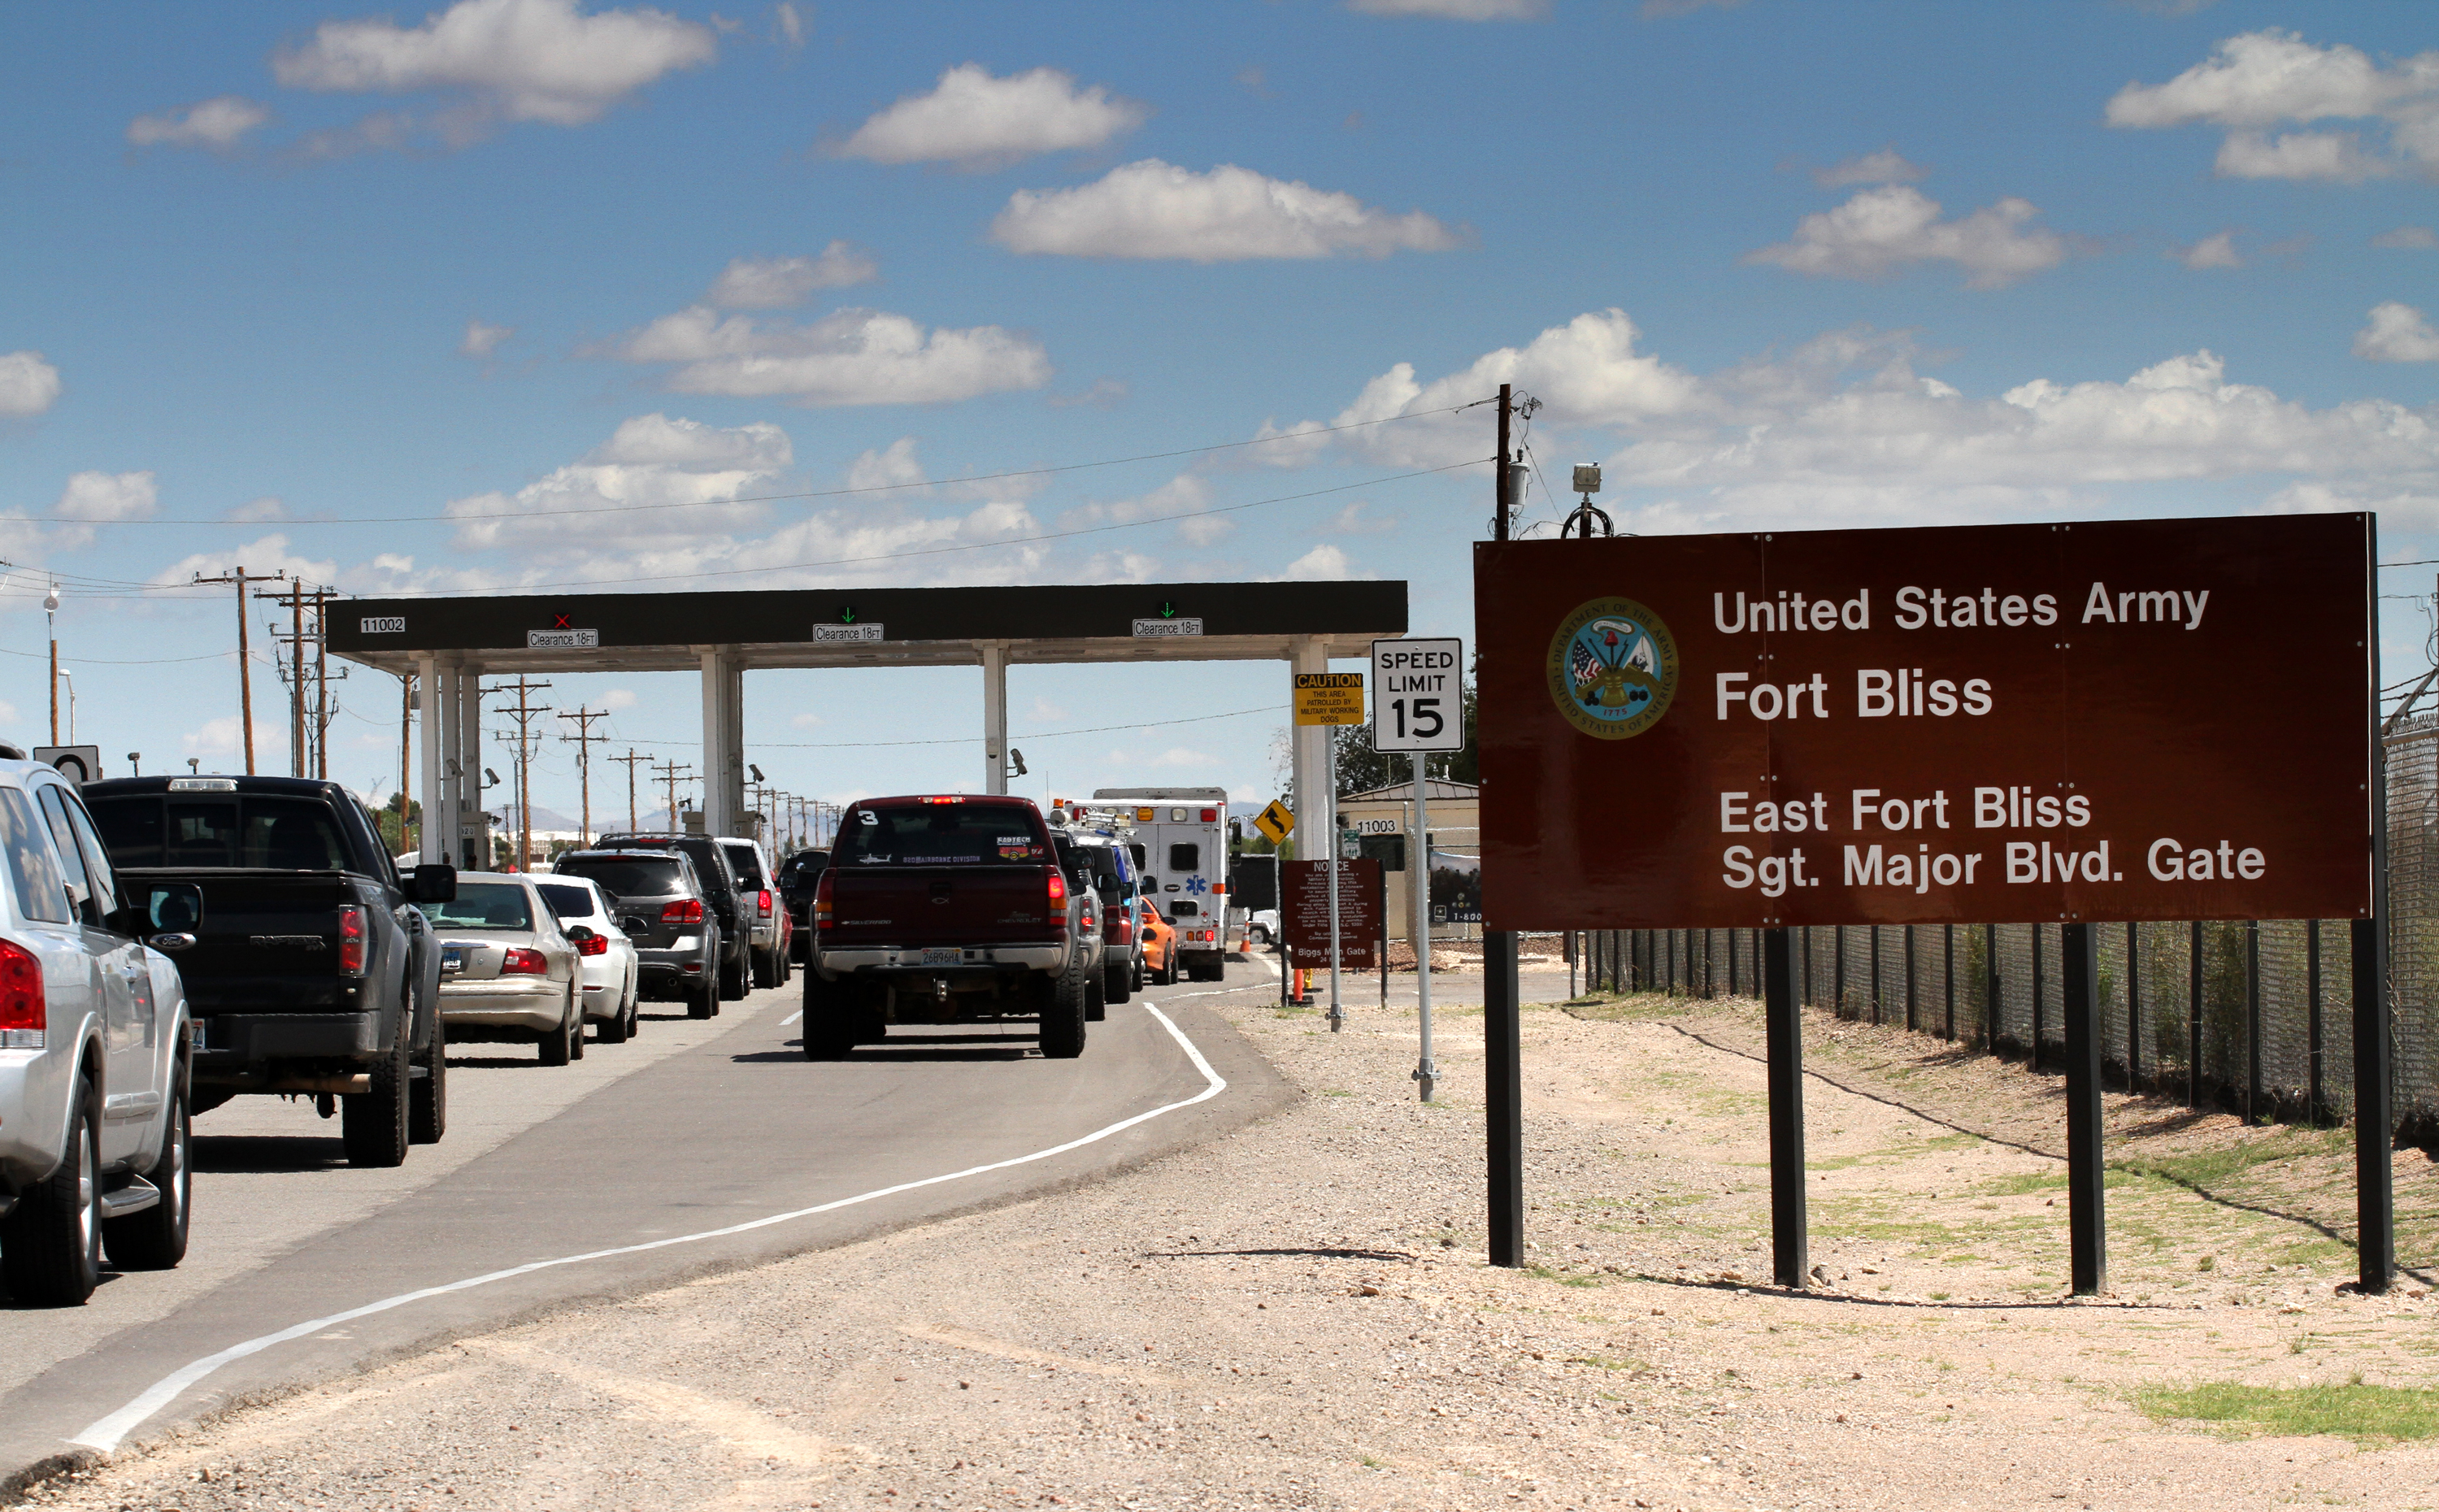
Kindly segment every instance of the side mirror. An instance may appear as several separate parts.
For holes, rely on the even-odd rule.
[[[149,897],[138,922],[149,926],[152,933],[192,933],[203,921],[205,912],[201,889],[193,883],[154,883],[149,889]]]
[[[414,867],[403,890],[407,901],[417,903],[443,903],[453,901],[457,894],[457,869],[446,863],[422,863]]]

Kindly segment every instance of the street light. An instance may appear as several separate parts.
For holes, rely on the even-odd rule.
[[[140,775],[140,761],[141,757],[139,752],[129,752],[127,758],[131,765],[131,771],[133,775]]]

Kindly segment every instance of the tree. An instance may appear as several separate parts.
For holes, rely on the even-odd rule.
[[[399,809],[402,794],[394,794],[392,799],[384,803],[375,813],[383,844],[393,855],[404,853],[408,847],[408,837],[420,837],[421,805],[410,799],[405,800],[405,832],[401,833]]]

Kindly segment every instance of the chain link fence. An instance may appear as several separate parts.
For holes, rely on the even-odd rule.
[[[2252,1119],[2332,1123],[2348,1119],[2354,1103],[2351,920],[2097,924],[2105,1074],[2118,1085],[2238,1112]],[[1806,927],[1795,929],[1795,990],[1805,1005],[2045,1065],[2064,1051],[2060,925],[2043,924]],[[2387,738],[2388,941],[2395,1113],[2399,1133],[2421,1144],[2439,1141],[2439,715],[2404,723]],[[1705,997],[1761,995],[1760,930],[1597,931],[1576,937],[1591,988]]]

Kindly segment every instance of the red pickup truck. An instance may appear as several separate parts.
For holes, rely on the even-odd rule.
[[[1080,1056],[1098,983],[1091,969],[1093,938],[1085,913],[1089,893],[1059,866],[1056,845],[1040,809],[1028,799],[1003,796],[931,795],[866,799],[847,808],[814,894],[804,991],[803,1047],[809,1059],[840,1058],[859,1044],[881,1042],[890,1024],[934,1024],[1038,1017],[1041,1054],[1058,1059]]]

